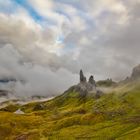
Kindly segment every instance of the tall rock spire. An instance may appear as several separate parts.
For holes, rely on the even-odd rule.
[[[94,84],[95,83],[94,78],[92,75],[89,77],[89,81],[87,81],[91,84]]]
[[[89,91],[94,90],[96,90],[96,83],[93,76],[91,75],[89,78],[88,85],[88,89]]]
[[[82,82],[86,82],[86,77],[84,75],[82,70],[80,70],[80,84]]]

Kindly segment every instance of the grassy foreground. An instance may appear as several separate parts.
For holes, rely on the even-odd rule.
[[[113,89],[112,92],[104,95],[100,98],[96,99],[93,97],[80,98],[78,93],[66,93],[51,100],[46,102],[40,102],[30,103],[26,105],[19,107],[26,113],[22,115],[12,113],[20,106],[18,105],[10,105],[4,110],[0,112],[0,140],[140,140],[140,84],[123,84],[118,87]],[[41,104],[44,108],[39,108]]]

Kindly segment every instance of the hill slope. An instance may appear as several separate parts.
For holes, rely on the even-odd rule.
[[[81,70],[80,74],[80,83],[72,87],[65,92],[61,95],[54,98],[48,101],[40,102],[35,102],[29,103],[25,105],[15,104],[10,104],[5,107],[0,109],[0,139],[3,140],[78,140],[140,140],[140,92],[139,67],[133,68],[133,73],[130,78],[129,78],[116,84],[106,84],[105,80],[101,85],[107,87],[106,93],[101,93],[94,80],[92,75],[87,83],[86,78]]]
[[[110,93],[104,95],[97,99],[93,96],[81,97],[78,92],[67,92],[53,99],[46,102],[36,102],[21,106],[18,105],[18,109],[19,108],[26,113],[21,115],[12,113],[17,109],[17,105],[15,105],[15,110],[13,106],[9,106],[9,108],[0,112],[0,136],[2,140],[48,140],[46,139],[53,140],[76,140],[74,139],[83,140],[139,140],[140,138],[140,82],[127,82],[129,83],[121,84],[113,89]]]

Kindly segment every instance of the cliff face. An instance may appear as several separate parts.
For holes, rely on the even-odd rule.
[[[130,83],[135,81],[138,82],[140,81],[140,64],[136,66],[135,66],[132,71],[132,75],[131,73],[130,77],[126,77],[126,79],[122,81],[119,82],[125,83],[129,82]]]
[[[134,67],[131,75],[131,79],[140,79],[140,63],[138,66]]]

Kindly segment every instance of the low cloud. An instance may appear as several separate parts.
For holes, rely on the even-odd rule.
[[[65,69],[61,68],[60,69],[56,71],[55,69],[54,71],[48,66],[44,66],[28,62],[24,62],[24,58],[10,45],[8,45],[1,48],[0,49],[0,70],[1,68],[0,77],[3,79],[16,79],[16,83],[15,81],[10,84],[7,85],[7,87],[12,89],[14,93],[18,96],[23,96],[39,95],[50,96],[62,93],[65,89],[66,89],[72,84],[78,80],[77,75],[75,74],[73,74],[69,71]]]
[[[140,42],[139,38],[140,34],[140,28],[139,30],[140,20],[139,16],[140,14],[139,6],[140,4],[138,0],[130,1],[132,0],[106,0],[108,1],[101,0],[97,1],[89,0],[86,1],[82,0],[70,1],[62,0],[58,1],[54,0],[50,1],[49,0],[40,2],[31,0],[26,3],[27,7],[9,0],[4,3],[0,2],[0,25],[0,79],[7,78],[15,78],[17,82],[7,86],[12,88],[16,94],[20,96],[38,95],[47,95],[58,94],[62,92],[70,86],[78,82],[78,74],[81,67],[87,75],[93,74],[96,80],[108,78],[112,78],[115,80],[120,80],[130,75],[132,68],[139,63],[140,57],[140,48],[139,46]],[[33,14],[31,8],[34,12]]]

